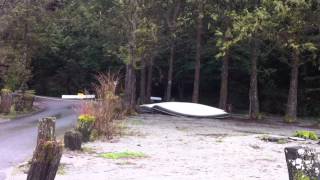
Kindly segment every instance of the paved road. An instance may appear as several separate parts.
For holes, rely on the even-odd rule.
[[[53,116],[57,117],[56,126],[57,135],[60,136],[67,130],[75,126],[76,119],[76,115],[72,107],[78,102],[74,101],[67,101],[51,99],[37,98],[37,99],[46,109],[40,113],[27,117],[22,118],[8,122],[0,123],[0,180],[5,179],[4,171],[10,167],[15,166],[31,157],[33,151],[35,146],[37,133],[37,123],[40,118],[46,117]]]

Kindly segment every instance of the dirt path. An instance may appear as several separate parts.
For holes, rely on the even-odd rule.
[[[83,152],[65,152],[62,161],[62,166],[56,179],[59,180],[86,180],[90,179],[113,180],[140,180],[144,179],[151,180],[206,180],[210,179],[221,180],[254,180],[258,179],[269,180],[286,180],[288,179],[283,147],[300,145],[313,147],[319,149],[318,145],[314,142],[292,142],[285,144],[271,143],[265,142],[259,139],[263,134],[269,134],[290,136],[297,130],[307,129],[295,126],[271,125],[229,120],[199,119],[183,118],[160,115],[139,115],[141,116],[131,117],[128,121],[128,128],[125,136],[112,142],[95,142],[86,144]],[[120,159],[116,160],[106,159],[99,157],[99,153],[110,152],[122,152],[124,151],[134,151],[144,153],[147,157],[139,159]],[[25,175],[15,168],[11,173],[10,179],[19,180],[25,179]]]

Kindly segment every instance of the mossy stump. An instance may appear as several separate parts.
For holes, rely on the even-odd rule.
[[[30,168],[28,172],[27,180],[54,180],[59,166],[62,155],[63,148],[62,144],[56,141],[55,134],[55,118],[45,118],[40,121],[38,127],[38,136],[36,148],[33,155]]]
[[[289,147],[285,148],[285,154],[288,170],[289,176],[289,180],[316,180],[320,179],[320,157],[319,153],[316,153],[314,149],[312,149],[304,147],[298,147]]]
[[[82,138],[82,136],[80,132],[76,131],[67,131],[64,136],[64,144],[65,148],[67,148],[73,151],[76,150],[81,150]]]

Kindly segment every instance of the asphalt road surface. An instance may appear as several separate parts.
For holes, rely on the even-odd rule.
[[[79,102],[77,101],[70,101],[58,99],[39,97],[35,100],[40,103],[44,108],[42,112],[29,116],[7,122],[0,122],[0,180],[5,179],[5,175],[4,171],[9,168],[17,165],[25,161],[32,156],[32,153],[35,147],[36,140],[37,136],[37,123],[39,119],[46,117],[50,117],[54,116],[57,117],[56,126],[56,132],[57,136],[62,136],[65,131],[75,126],[76,120],[76,114],[73,107]]]

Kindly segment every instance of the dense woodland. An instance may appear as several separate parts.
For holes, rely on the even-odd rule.
[[[138,104],[149,102],[150,96],[161,96],[167,101],[191,101],[215,106],[235,112],[249,112],[250,119],[259,119],[264,114],[269,113],[282,115],[287,122],[295,121],[298,116],[319,117],[320,111],[320,2],[315,0],[150,0],[1,0],[0,5],[0,88],[15,90],[28,86],[40,95],[59,96],[63,94],[75,94],[80,91],[92,92],[92,86],[98,73],[111,72],[118,74],[121,80],[118,90],[125,100],[126,107],[131,108]]]

